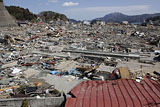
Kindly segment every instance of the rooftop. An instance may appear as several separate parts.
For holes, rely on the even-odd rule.
[[[121,107],[130,106],[135,106],[139,107],[144,106],[160,106],[160,82],[146,78],[140,83],[138,83],[133,80],[126,79],[110,81],[86,81],[82,82],[71,91],[74,97],[72,98],[67,98],[66,104],[65,107],[89,107],[113,107],[117,106],[118,107],[123,106]]]

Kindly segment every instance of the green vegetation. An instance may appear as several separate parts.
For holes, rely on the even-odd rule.
[[[148,22],[151,20],[152,21],[159,21],[160,23],[160,16],[154,16],[156,17],[152,17],[145,20]]]
[[[21,107],[29,107],[29,103],[27,99],[25,99],[22,103]]]
[[[60,92],[58,90],[54,89],[53,94],[60,94]]]
[[[21,85],[18,89],[18,91],[23,91],[29,86],[27,85]]]
[[[6,8],[10,14],[16,18],[17,20],[24,21],[29,20],[27,21],[36,22],[37,20],[37,16],[39,16],[42,20],[46,22],[53,21],[59,21],[63,20],[64,21],[68,21],[68,18],[63,14],[56,13],[51,11],[46,11],[42,12],[38,15],[36,15],[29,11],[29,9],[25,9],[17,6],[6,6]]]
[[[10,14],[16,18],[18,20],[24,21],[27,20],[29,21],[34,20],[38,17],[37,16],[29,11],[29,9],[25,9],[17,6],[6,6],[6,8]]]
[[[46,22],[53,21],[58,21],[63,20],[64,21],[68,21],[68,18],[63,14],[56,13],[51,11],[43,11],[45,12],[41,12],[39,15],[39,16],[42,20]]]

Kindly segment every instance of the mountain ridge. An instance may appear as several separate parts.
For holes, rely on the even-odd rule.
[[[134,15],[126,15],[122,13],[116,12],[108,14],[103,17],[96,18],[91,21],[96,20],[101,20],[107,22],[119,22],[117,23],[124,21],[128,21],[130,23],[139,22],[143,23],[142,22],[148,18],[158,16],[160,16],[160,13],[148,14]]]

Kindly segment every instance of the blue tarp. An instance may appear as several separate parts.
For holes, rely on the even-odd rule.
[[[50,74],[54,75],[59,74],[61,74],[61,72],[58,72],[54,70],[55,71],[50,71]]]
[[[50,74],[55,75],[53,74],[57,74],[57,71],[50,71]]]
[[[68,71],[68,75],[72,75],[71,74],[75,75],[79,73],[81,73],[75,69],[71,69],[73,70]]]
[[[68,75],[72,75],[73,73],[74,76],[78,74],[79,73],[81,73],[75,69],[71,69],[73,70],[68,71]],[[50,71],[50,74],[54,75],[59,74],[61,74],[66,75],[60,72],[58,72],[54,70],[55,71]]]
[[[71,73],[77,70],[73,69],[69,71],[68,70],[68,75],[69,75],[73,74]]]

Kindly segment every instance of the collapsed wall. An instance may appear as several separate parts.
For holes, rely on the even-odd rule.
[[[64,97],[62,95],[59,97],[50,97],[42,98],[38,98],[32,97],[34,98],[27,98],[29,97],[25,98],[16,98],[4,99],[0,99],[0,107],[22,107],[23,101],[26,100],[27,100],[28,103],[30,107],[60,107],[64,101]]]

